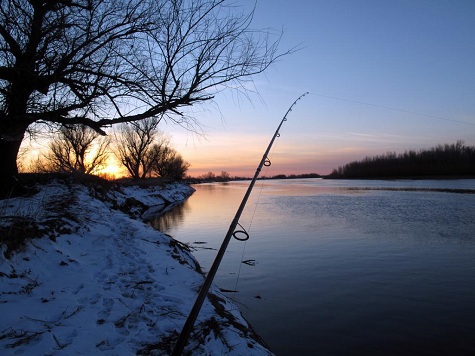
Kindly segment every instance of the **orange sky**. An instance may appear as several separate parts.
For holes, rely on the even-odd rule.
[[[464,140],[467,145],[475,145],[475,123],[470,123],[468,117],[454,116],[469,122],[463,123],[428,117],[422,115],[357,103],[351,103],[310,94],[303,98],[293,109],[280,131],[281,135],[275,142],[270,154],[272,166],[262,171],[260,175],[295,174],[310,173],[329,174],[332,170],[352,161],[389,152],[402,153],[406,150],[428,149],[439,144],[454,143],[458,140]],[[285,92],[278,96],[274,94],[263,95],[263,101],[258,99],[250,103],[243,102],[237,103],[227,97],[217,99],[221,111],[207,112],[202,121],[206,135],[204,139],[183,129],[164,124],[160,128],[172,136],[171,144],[191,165],[188,173],[192,176],[198,176],[211,171],[216,174],[226,170],[231,176],[243,176],[252,177],[277,127],[290,105],[302,93],[292,96]],[[262,92],[268,92],[269,83],[262,82]]]

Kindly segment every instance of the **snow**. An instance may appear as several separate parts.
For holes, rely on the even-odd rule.
[[[156,354],[162,355],[170,353],[195,299],[204,278],[198,264],[185,245],[143,223],[143,217],[165,210],[192,195],[193,189],[184,184],[175,183],[160,187],[112,187],[66,181],[54,181],[36,188],[38,192],[32,196],[0,200],[0,242],[0,346],[2,355],[31,354],[103,354],[111,355]],[[185,352],[203,355],[229,354],[240,355],[267,355],[271,354],[241,315],[236,306],[213,285],[203,306]],[[23,246],[15,247],[11,241],[30,236]]]

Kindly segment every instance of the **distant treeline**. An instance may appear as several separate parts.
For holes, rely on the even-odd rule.
[[[193,177],[189,176],[185,178],[188,183],[197,183],[220,182],[225,182],[241,180],[248,180],[253,179],[249,177],[237,176],[230,176],[226,171],[222,171],[221,174],[217,175],[212,172],[207,173],[197,177]],[[321,178],[322,176],[316,173],[306,173],[304,174],[289,174],[291,175],[280,174],[272,176],[263,176],[258,179],[290,179],[313,178]]]
[[[316,173],[306,173],[304,174],[289,174],[291,175],[280,174],[269,177],[265,176],[263,176],[259,179],[294,179],[313,178],[321,178],[322,176]]]
[[[389,153],[373,157],[367,157],[361,161],[357,161],[351,162],[334,170],[327,178],[386,178],[397,177],[462,176],[475,176],[475,146],[465,146],[463,141],[458,141],[454,144],[439,145],[428,150],[412,151],[407,151],[403,154]]]

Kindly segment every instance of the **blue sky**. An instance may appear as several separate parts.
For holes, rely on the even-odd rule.
[[[231,92],[222,93],[216,99],[216,106],[210,105],[206,110],[196,109],[197,118],[202,122],[206,135],[204,139],[178,128],[165,125],[161,128],[173,136],[172,144],[191,164],[189,173],[194,176],[209,171],[219,173],[222,169],[233,175],[252,175],[275,129],[292,102],[304,92],[310,92],[292,111],[271,154],[272,165],[266,175],[315,172],[325,174],[347,162],[390,151],[403,152],[407,149],[429,148],[435,145],[463,140],[469,145],[475,145],[475,1],[403,0],[367,0],[363,1],[321,0],[257,0],[253,28],[269,28],[277,34],[283,28],[282,51],[297,46],[302,49],[285,57],[263,74],[254,78],[254,86],[259,94],[250,94],[250,101]],[[251,8],[254,2],[241,0],[234,3]]]

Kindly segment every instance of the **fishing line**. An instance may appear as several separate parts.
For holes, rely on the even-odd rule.
[[[242,303],[238,302],[236,296],[237,298],[238,287],[239,283],[245,256],[246,252],[247,243],[250,237],[250,233],[253,225],[254,220],[262,193],[265,181],[264,179],[261,179],[260,187],[258,190],[257,198],[255,203],[253,212],[250,219],[247,229],[246,229],[238,222],[237,224],[241,230],[234,230],[233,237],[237,240],[243,243],[242,251],[236,278],[235,284],[233,289],[230,298],[232,302],[233,308],[227,309],[228,312],[239,310],[237,307],[238,303],[242,305]],[[271,164],[271,160],[269,156],[271,157],[277,145],[278,139],[273,146],[264,164],[264,176],[266,176],[269,172]],[[224,346],[225,348],[224,342],[221,349],[221,355],[225,355]],[[224,337],[228,334],[229,329],[224,329]],[[279,135],[276,137],[280,137],[280,133]]]
[[[247,240],[242,240],[238,238],[236,240],[244,241],[241,258],[239,265],[236,281],[233,292],[231,300],[236,303],[236,295],[239,282],[246,249],[247,243],[248,238],[249,240],[249,234],[251,230],[253,223],[255,217],[262,193],[265,181],[264,179],[261,179],[261,182],[259,191],[254,208],[247,231],[243,227],[243,231],[247,234]],[[271,159],[269,158],[273,153],[278,143],[278,139],[273,146],[269,155],[266,160],[267,164],[264,164],[265,168],[265,174],[267,175],[270,169],[271,163]],[[237,237],[233,235],[237,233],[242,231],[238,230],[232,235],[236,238]],[[242,225],[238,223],[238,224],[242,229]],[[276,137],[280,137],[280,133],[279,135]]]
[[[315,93],[309,93],[311,95],[343,101],[365,105],[384,109],[389,110],[407,113],[414,115],[441,120],[475,126],[475,123],[459,120],[451,119],[439,116],[420,113],[408,110],[381,105],[364,102],[352,100],[344,98],[326,95]]]
[[[248,200],[254,186],[261,171],[264,166],[269,167],[270,163],[268,156],[271,149],[276,138],[280,136],[279,131],[286,120],[287,122],[287,116],[292,110],[299,100],[309,93],[307,92],[300,96],[293,102],[280,122],[268,145],[245,194],[230,225],[211,267],[208,272],[201,287],[197,297],[181,331],[172,353],[173,356],[178,356],[182,354],[197,317],[206,298],[213,281],[231,238],[235,231],[238,224],[242,227],[239,223],[240,218]]]
[[[238,222],[238,226],[243,230],[237,230],[233,233],[233,237],[239,241],[244,241],[242,251],[238,269],[236,277],[236,281],[230,297],[231,301],[233,302],[234,308],[228,310],[229,312],[233,311],[238,310],[237,305],[238,303],[242,305],[242,303],[238,302],[237,299],[238,286],[240,282],[240,278],[246,252],[247,243],[250,237],[250,234],[257,211],[258,206],[260,201],[263,190],[264,185],[266,180],[262,178],[268,176],[269,173],[273,155],[278,145],[279,140],[276,140],[265,160],[264,165],[263,175],[260,182],[257,196],[253,211],[251,215],[247,230]],[[224,344],[221,351],[221,354],[224,354]],[[238,237],[242,234],[246,237],[244,238]],[[224,332],[226,336],[228,331],[226,328]],[[279,138],[280,136],[280,132],[276,137]]]

